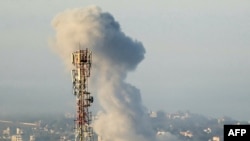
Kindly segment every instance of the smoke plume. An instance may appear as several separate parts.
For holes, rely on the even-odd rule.
[[[95,89],[97,89],[97,96],[103,111],[98,114],[98,118],[94,121],[93,126],[96,133],[101,136],[103,141],[154,141],[156,138],[149,121],[146,110],[142,103],[139,89],[124,81],[129,71],[133,71],[144,58],[145,50],[141,42],[132,39],[122,32],[119,24],[112,15],[106,12],[102,12],[101,9],[95,6],[91,6],[83,9],[72,9],[61,13],[55,17],[52,23],[54,28],[56,31],[56,36],[53,44],[56,49],[64,59],[66,64],[70,66],[70,58],[71,52],[79,49],[79,43],[82,48],[89,48],[93,53],[93,71],[91,79],[94,79]]]

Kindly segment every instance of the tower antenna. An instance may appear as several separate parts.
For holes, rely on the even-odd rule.
[[[89,108],[93,102],[94,100],[92,95],[91,97],[91,93],[88,90],[88,79],[90,76],[90,72],[92,60],[92,52],[88,50],[88,48],[84,49],[86,50],[81,50],[80,47],[80,42],[79,44],[79,50],[72,53],[72,64],[74,65],[74,69],[72,69],[72,77],[73,89],[73,93],[76,97],[76,109],[75,130],[75,141],[92,141],[94,140],[93,127],[91,126],[92,114]]]

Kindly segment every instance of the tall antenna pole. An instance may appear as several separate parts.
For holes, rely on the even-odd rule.
[[[76,109],[75,130],[75,141],[92,141],[94,140],[93,131],[93,127],[91,126],[92,114],[90,110],[89,109],[91,105],[92,102],[93,104],[93,98],[88,90],[88,79],[90,76],[90,72],[92,60],[92,52],[87,49],[83,50],[78,49],[80,50],[77,51],[72,53],[72,63],[75,67],[72,71],[73,92],[73,93],[76,97]]]

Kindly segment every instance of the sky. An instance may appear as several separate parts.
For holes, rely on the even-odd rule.
[[[24,114],[74,112],[75,104],[75,98],[72,93],[71,76],[58,54],[50,47],[49,43],[55,32],[51,24],[53,18],[59,13],[68,9],[85,7],[91,5],[97,5],[104,11],[111,13],[120,24],[122,31],[130,37],[143,43],[146,51],[145,58],[138,66],[136,70],[128,74],[127,81],[140,90],[143,103],[148,109],[153,111],[162,110],[166,112],[187,111],[213,117],[228,116],[240,120],[250,120],[250,39],[250,2],[246,0],[202,0],[165,0],[149,1],[143,0],[131,1],[119,0],[121,1],[109,0],[104,1],[96,0],[12,0],[2,0],[0,11],[0,114]]]

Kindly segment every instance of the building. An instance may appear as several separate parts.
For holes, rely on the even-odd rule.
[[[218,136],[214,136],[212,139],[212,141],[220,141],[220,138]]]
[[[14,135],[11,137],[11,141],[23,141],[21,135]]]
[[[23,141],[22,138],[23,131],[19,128],[16,128],[16,135],[11,136],[11,141]]]
[[[188,129],[187,131],[180,132],[180,134],[186,137],[190,137],[189,138],[193,137],[192,131],[191,133]]]
[[[32,136],[31,134],[30,139],[29,141],[35,141],[35,136]]]

